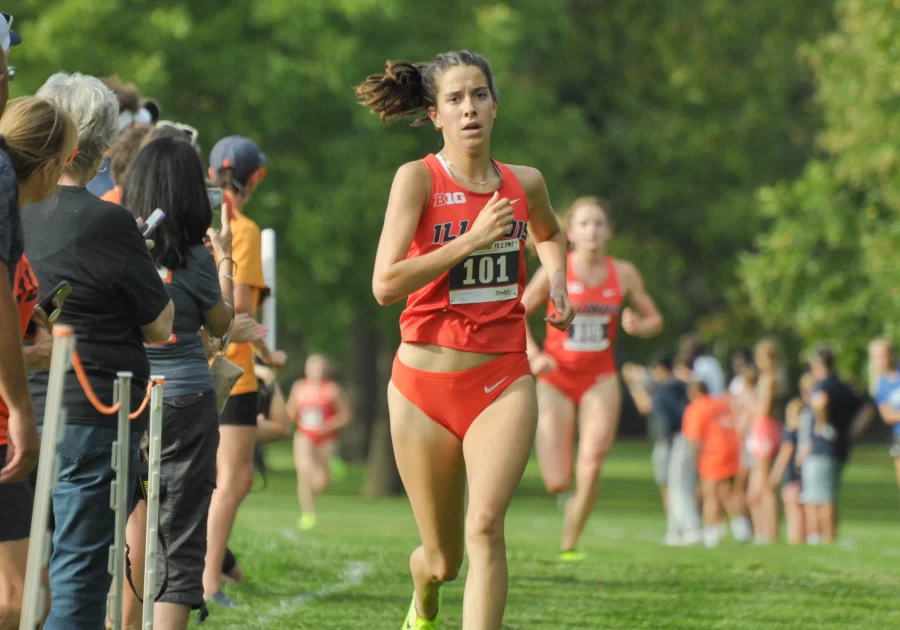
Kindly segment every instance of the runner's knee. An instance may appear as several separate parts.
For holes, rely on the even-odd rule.
[[[217,481],[217,489],[227,495],[242,498],[249,493],[252,486],[253,478],[253,470],[252,465],[239,465],[225,471]]]
[[[437,582],[450,582],[456,579],[459,573],[463,559],[462,548],[458,551],[454,551],[443,549],[433,549],[431,550],[425,549],[425,558],[427,569],[432,581]]]
[[[467,518],[466,527],[466,539],[469,547],[488,547],[502,544],[504,540],[504,518],[502,514],[490,508],[471,509]]]
[[[544,484],[547,491],[552,494],[560,494],[565,492],[570,488],[571,482],[571,474],[563,475],[547,475],[544,480]]]
[[[587,454],[579,456],[577,467],[578,471],[578,480],[581,485],[586,486],[594,486],[597,482],[607,453],[609,449],[606,447],[598,448]]]
[[[9,584],[5,584],[0,593],[0,630],[18,630],[20,622],[20,617],[22,610],[23,589]]]

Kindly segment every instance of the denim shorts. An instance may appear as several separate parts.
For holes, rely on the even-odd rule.
[[[654,474],[655,483],[659,486],[666,486],[668,483],[668,474],[672,445],[672,439],[661,438],[655,441],[652,451],[651,457]]]
[[[801,493],[800,502],[809,505],[822,505],[835,503],[840,468],[837,460],[833,457],[825,455],[810,455],[801,468]]]

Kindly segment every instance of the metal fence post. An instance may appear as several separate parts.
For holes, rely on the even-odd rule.
[[[65,433],[66,411],[62,406],[65,374],[69,368],[75,341],[71,327],[59,325],[53,328],[54,336],[43,425],[32,516],[22,608],[19,630],[38,630],[46,612],[45,607],[46,591],[41,578],[44,567],[48,564],[51,545],[51,533],[48,529],[52,490],[58,481],[59,463],[57,448]]]
[[[143,630],[153,630],[154,614],[154,605],[157,594],[156,589],[156,570],[157,564],[160,491],[161,439],[163,419],[163,407],[164,381],[163,377],[151,376],[151,380],[157,383],[151,390],[150,399],[148,487],[147,496],[146,542],[142,624]]]
[[[133,375],[131,372],[119,372],[115,387],[117,402],[121,403],[118,413],[118,428],[117,441],[113,444],[112,455],[112,467],[115,473],[115,479],[111,485],[111,504],[115,518],[114,543],[110,549],[108,570],[113,579],[113,592],[109,599],[109,616],[112,621],[112,630],[122,630],[123,624],[124,565],[125,557],[125,535],[126,525],[129,514],[128,493],[131,488],[129,482],[130,421],[129,417],[131,405],[131,383]]]

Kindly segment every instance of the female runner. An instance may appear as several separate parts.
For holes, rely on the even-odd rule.
[[[305,367],[305,378],[294,383],[287,404],[287,414],[296,423],[297,431],[294,435],[294,458],[297,475],[297,492],[302,514],[298,521],[298,527],[302,530],[312,529],[316,523],[315,503],[314,494],[324,492],[329,484],[329,466],[334,453],[339,430],[351,422],[351,408],[339,385],[328,378],[328,362],[323,355],[313,354],[308,357]]]
[[[402,342],[395,359],[388,394],[392,438],[397,464],[415,516],[422,543],[411,555],[410,565],[415,591],[403,628],[436,629],[440,585],[457,577],[466,547],[470,560],[462,616],[463,629],[498,630],[506,605],[508,582],[504,525],[506,511],[522,475],[532,447],[537,417],[535,388],[526,354],[524,309],[521,302],[526,276],[523,247],[530,232],[550,282],[552,299],[558,313],[548,319],[563,331],[575,315],[566,293],[565,242],[552,209],[542,175],[534,168],[505,165],[491,159],[490,137],[498,106],[498,94],[489,62],[478,54],[461,51],[442,54],[430,63],[387,62],[385,75],[371,75],[357,90],[357,99],[385,121],[395,116],[425,114],[443,140],[443,151],[401,166],[394,179],[374,267],[373,294],[384,307],[407,297],[407,306],[400,319]]]
[[[572,250],[567,257],[568,292],[578,315],[565,333],[549,325],[543,351],[528,330],[528,352],[533,370],[538,378],[537,392],[540,410],[537,433],[537,456],[545,486],[553,494],[567,492],[573,476],[573,455],[577,415],[579,441],[574,492],[566,503],[561,548],[561,560],[574,561],[584,559],[576,546],[598,494],[598,480],[604,459],[614,440],[619,420],[621,401],[613,346],[621,313],[623,331],[631,335],[651,338],[662,330],[663,321],[652,299],[646,291],[640,274],[632,264],[607,256],[606,246],[613,233],[609,205],[598,197],[583,197],[576,200],[568,212],[567,233]],[[548,272],[542,268],[535,273],[522,300],[528,314],[547,304],[551,286]],[[637,310],[621,307],[627,299]]]

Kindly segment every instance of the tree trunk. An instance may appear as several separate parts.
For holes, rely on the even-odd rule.
[[[375,332],[361,318],[355,323],[352,345],[347,354],[347,389],[353,411],[353,423],[342,432],[340,451],[341,457],[348,461],[363,462],[367,456],[378,403],[379,390],[378,375],[378,360],[381,341],[379,333]]]
[[[362,490],[363,495],[369,497],[379,497],[403,494],[403,486],[397,469],[392,446],[386,393],[387,385],[390,379],[391,368],[394,356],[394,348],[382,347],[379,358],[377,376],[377,390],[378,394],[374,408],[376,413],[370,442],[366,481]]]

